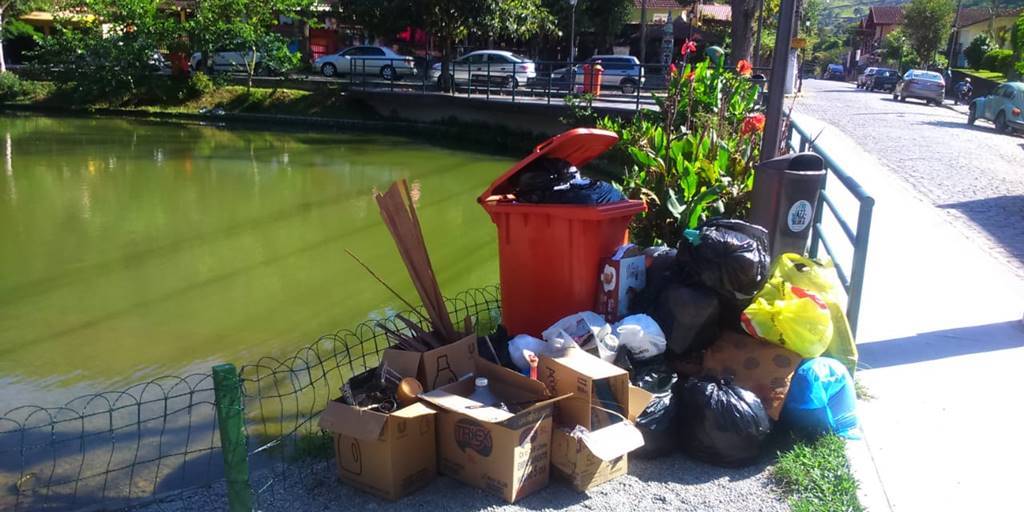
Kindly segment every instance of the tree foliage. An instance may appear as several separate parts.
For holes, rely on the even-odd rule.
[[[6,58],[4,52],[3,41],[8,38],[27,33],[31,33],[31,29],[24,23],[17,20],[18,16],[26,12],[33,10],[50,8],[54,5],[52,1],[42,0],[0,0],[0,73],[6,72]]]
[[[892,31],[884,37],[881,44],[882,56],[886,62],[893,63],[897,66],[898,70],[902,71],[912,66],[913,61],[915,60],[914,51],[906,34],[902,28]]]
[[[193,48],[207,55],[218,50],[240,51],[244,55],[249,87],[251,87],[254,74],[262,67],[271,67],[281,70],[289,70],[297,65],[299,57],[288,50],[286,40],[272,29],[279,23],[279,16],[284,14],[293,18],[300,18],[309,13],[316,4],[316,0],[200,0],[196,2],[195,14],[188,22],[187,29]]]
[[[951,28],[955,7],[952,0],[912,0],[905,6],[904,23],[904,29],[910,45],[922,66],[928,66],[934,62],[936,53],[945,43]]]
[[[980,69],[984,55],[996,47],[990,36],[984,33],[981,33],[973,39],[964,51],[968,66],[973,69]]]
[[[160,10],[161,0],[77,0],[65,7],[64,12],[89,12],[91,17],[72,19],[57,18],[57,32],[50,37],[41,39],[35,62],[42,74],[84,100],[103,98],[114,101],[137,92],[153,80],[156,52],[173,38],[178,24]]]

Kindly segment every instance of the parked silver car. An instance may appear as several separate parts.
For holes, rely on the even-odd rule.
[[[945,96],[945,81],[940,73],[922,70],[909,70],[897,84],[893,92],[893,100],[905,101],[909,98],[921,99],[930,104],[941,105]]]
[[[448,78],[452,84],[473,84],[488,83],[499,86],[515,88],[536,78],[536,67],[533,61],[523,56],[508,51],[492,50],[482,50],[469,53],[452,62]],[[436,80],[440,88],[445,89],[445,83],[441,76],[442,63],[435,63],[430,70],[432,80]]]
[[[570,68],[569,67],[558,69],[552,72],[552,76],[560,83],[572,80],[570,76],[570,69],[574,71],[575,76],[574,80],[577,85],[584,82],[584,65],[600,65],[603,70],[601,80],[601,88],[612,88],[620,90],[623,94],[632,94],[645,83],[645,77],[644,70],[639,61],[636,57],[625,55],[595,55],[583,63]]]
[[[191,68],[196,71],[205,70],[219,72],[247,72],[248,63],[252,62],[253,57],[253,53],[250,51],[243,52],[239,51],[215,51],[208,55],[206,62],[203,61],[201,52],[197,52],[192,55],[190,61]],[[258,75],[263,69],[261,53],[255,53],[255,69]]]
[[[324,77],[332,77],[342,74],[378,76],[386,80],[396,80],[402,77],[416,74],[414,58],[401,55],[390,48],[375,46],[355,46],[347,48],[336,53],[322,56],[314,61],[314,69],[319,70]]]

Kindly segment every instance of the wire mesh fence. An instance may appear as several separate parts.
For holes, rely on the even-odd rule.
[[[103,504],[110,507],[126,504],[134,500],[182,488],[206,484],[221,478],[223,471],[219,454],[213,383],[209,374],[195,374],[184,377],[163,377],[116,392],[107,392],[78,397],[58,407],[21,406],[7,411],[0,417],[0,510],[60,509],[70,510]]]
[[[82,396],[57,407],[20,406],[0,414],[0,510],[68,510],[123,507],[222,480],[225,475],[213,376],[209,373],[175,377],[163,377],[122,390]],[[331,457],[331,440],[317,428],[318,416],[348,377],[377,365],[382,351],[390,344],[378,323],[401,333],[408,330],[394,315],[323,336],[286,358],[264,357],[238,368],[242,400],[251,485],[257,503],[271,494],[307,477],[313,463]],[[478,334],[490,333],[500,321],[500,300],[497,286],[465,291],[445,300],[454,321],[460,325],[467,316],[474,321]],[[427,325],[424,315],[405,311],[403,315]]]

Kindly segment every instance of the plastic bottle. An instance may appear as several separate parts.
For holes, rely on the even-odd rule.
[[[487,377],[477,377],[475,380],[475,391],[467,398],[487,407],[493,407],[505,410],[509,410],[490,389]]]

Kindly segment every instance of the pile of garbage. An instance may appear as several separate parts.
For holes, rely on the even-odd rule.
[[[488,189],[480,200],[499,228],[504,323],[494,332],[477,334],[470,318],[455,327],[440,295],[407,187],[401,181],[376,199],[424,306],[419,317],[378,325],[391,341],[377,366],[351,377],[321,416],[320,427],[334,435],[339,476],[343,482],[392,500],[424,487],[440,472],[513,502],[545,487],[552,472],[582,492],[627,473],[629,456],[649,458],[683,455],[719,466],[736,467],[757,462],[772,432],[790,431],[809,436],[831,433],[853,438],[858,434],[853,376],[857,354],[834,267],[792,252],[771,259],[767,230],[739,219],[714,219],[687,233],[677,247],[640,247],[624,242],[626,221],[643,208],[593,182],[582,183],[576,168],[609,147],[606,134],[586,132],[597,137],[589,147],[553,138]],[[576,238],[548,253],[536,240],[556,233]]]

